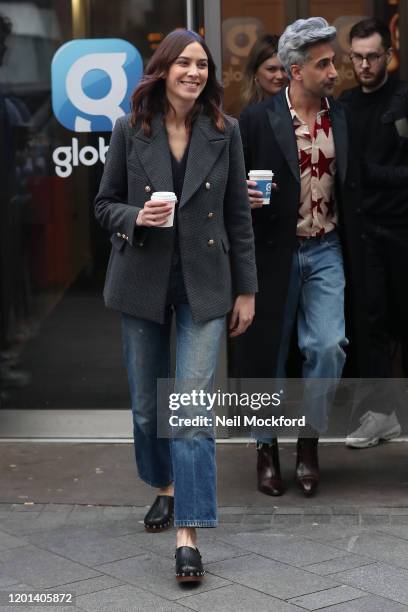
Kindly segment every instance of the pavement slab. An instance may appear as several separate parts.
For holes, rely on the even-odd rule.
[[[76,530],[70,524],[69,526],[58,530],[48,531],[28,537],[30,543],[35,545],[42,549],[55,553],[63,557],[92,567],[112,561],[134,556],[139,553],[144,553],[143,549],[137,550],[134,545],[128,542],[124,539],[119,539],[101,535],[97,530]]]
[[[337,549],[318,542],[307,540],[277,531],[267,531],[260,533],[244,533],[223,537],[225,542],[255,553],[284,562],[296,567],[301,567],[315,563],[339,557],[344,556],[343,552]]]
[[[17,513],[13,512],[8,515],[8,517],[0,521],[0,529],[5,532],[18,536],[31,534],[36,532],[53,529],[64,526],[67,520],[67,516],[65,513],[45,512],[39,513]]]
[[[323,577],[258,555],[252,554],[245,557],[240,557],[206,565],[209,571],[221,577],[284,600],[336,586],[340,583],[331,578]]]
[[[377,531],[408,541],[408,523],[406,524],[393,524],[380,526],[376,526],[376,531]]]
[[[26,582],[36,588],[43,588],[61,585],[72,581],[99,575],[98,572],[79,563],[75,563],[60,556],[40,549],[37,547],[30,545],[13,549],[2,551],[1,558],[2,565],[1,569],[6,568],[9,575],[18,578],[22,581]]]
[[[104,517],[96,522],[96,527],[99,532],[107,536],[115,537],[131,535],[144,532],[144,523],[142,518],[135,514],[130,514],[128,517],[113,519]],[[146,513],[147,509],[143,507],[143,517]]]
[[[376,563],[349,570],[330,576],[341,583],[347,584],[366,591],[372,594],[384,597],[403,604],[408,605],[408,571],[406,570],[382,563]]]
[[[11,585],[16,584],[20,581],[17,577],[13,577],[8,575],[0,569],[0,590],[10,586]]]
[[[65,591],[71,593],[76,596],[92,593],[108,589],[113,587],[120,586],[124,583],[112,577],[104,575],[101,575],[94,578],[90,578],[69,583],[63,585]],[[61,592],[61,587],[53,587],[45,590],[48,592]]]
[[[247,611],[258,610],[264,612],[301,612],[302,608],[273,597],[270,597],[262,593],[246,587],[237,585],[232,585],[213,590],[208,593],[202,593],[182,598],[179,602],[191,609],[201,612],[237,612],[237,610]]]
[[[365,557],[392,564],[403,568],[408,569],[408,541],[391,535],[372,531],[361,534],[339,539],[335,539],[331,542],[333,546]]]
[[[88,594],[79,596],[76,600],[81,609],[90,612],[127,612],[131,611],[140,612],[185,612],[186,608],[150,592],[131,585],[122,585]]]
[[[365,592],[345,585],[340,585],[340,586],[315,593],[294,598],[289,600],[289,602],[311,611],[318,610],[340,603],[350,602],[361,597],[365,596]],[[352,606],[351,602],[349,605]]]
[[[325,576],[347,570],[351,569],[372,563],[375,561],[357,555],[349,554],[342,557],[306,566],[304,569],[320,575]]]
[[[408,607],[390,600],[379,597],[369,595],[369,596],[362,597],[349,602],[340,603],[335,605],[331,605],[328,607],[321,608],[319,612],[407,612]]]
[[[304,538],[325,544],[331,544],[334,539],[339,539],[343,537],[350,537],[363,534],[371,531],[366,527],[356,526],[338,521],[339,517],[323,524],[319,523],[305,524],[300,520],[297,525],[279,526],[279,531],[298,539]],[[269,531],[277,533],[278,529],[276,525]]]
[[[2,531],[0,531],[0,551],[13,548],[17,548],[23,546],[27,544],[27,540],[25,539],[16,537]]]

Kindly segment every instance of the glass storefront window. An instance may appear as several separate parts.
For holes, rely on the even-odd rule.
[[[61,125],[52,112],[50,66],[57,49],[74,38],[117,38],[126,40],[139,49],[144,65],[166,33],[186,23],[186,0],[117,0],[113,3],[90,0],[37,0],[26,2],[0,0],[0,211],[0,406],[9,408],[127,408],[129,404],[121,353],[119,317],[104,308],[101,295],[110,247],[108,238],[96,224],[93,215],[93,201],[103,169],[101,159],[109,142],[109,132],[76,132]],[[294,17],[294,4],[288,0],[220,0],[221,18],[222,74],[225,91],[225,110],[237,116],[242,108],[240,98],[242,74],[249,51],[257,38],[266,33],[279,34]],[[390,24],[395,52],[390,70],[399,71],[399,4],[397,0],[378,2],[353,0],[338,2],[311,0],[307,3],[296,3],[312,15],[322,15],[339,28],[338,50],[340,79],[338,90],[354,85],[348,54],[347,36],[351,25],[364,16],[376,15]],[[63,146],[61,167],[68,174],[63,178],[56,173],[55,150]],[[196,3],[197,19],[202,31],[205,0]],[[205,24],[207,32],[219,26],[210,20]]]
[[[137,48],[145,64],[159,42],[171,30],[185,25],[185,0],[118,0],[113,3],[92,1],[36,0],[30,2],[0,1],[0,175],[2,187],[0,194],[1,215],[0,244],[0,407],[36,409],[128,408],[129,402],[120,342],[120,320],[118,314],[104,309],[102,290],[110,246],[109,238],[96,224],[93,214],[93,201],[103,169],[102,160],[109,142],[110,132],[80,132],[64,127],[55,117],[51,104],[51,62],[56,51],[65,43],[76,37],[88,39],[113,38],[127,41]]]
[[[293,11],[293,4],[284,1],[256,2],[221,0],[222,32],[222,72],[225,91],[225,107],[227,112],[237,116],[242,109],[241,88],[243,69],[250,50],[256,40],[265,33],[280,34],[289,22],[300,16],[306,17]],[[336,44],[337,66],[340,78],[334,95],[339,95],[342,90],[355,85],[349,54],[348,34],[354,23],[366,17],[376,16],[388,23],[391,31],[394,51],[393,58],[389,68],[390,72],[398,73],[399,65],[400,32],[399,27],[399,0],[386,0],[382,3],[375,3],[365,0],[344,0],[340,3],[329,0],[310,0],[307,4],[307,16],[323,16],[339,30]]]
[[[364,0],[344,0],[340,2],[332,2],[328,0],[309,0],[309,14],[322,16],[337,28],[338,34],[335,45],[336,49],[337,67],[339,75],[338,84],[335,91],[335,96],[345,89],[355,86],[355,82],[349,54],[349,46],[348,37],[351,27],[360,20],[369,17],[376,16],[388,23],[392,34],[394,53],[389,68],[390,72],[398,73],[399,63],[399,52],[398,0],[385,0],[380,7],[376,2],[375,12],[371,3]]]
[[[141,54],[146,63],[159,43],[166,34],[177,27],[185,27],[186,18],[185,11],[185,0],[173,0],[166,2],[158,0],[123,0],[119,2],[103,3],[97,0],[92,0],[90,11],[90,35],[95,38],[99,37],[106,38],[118,36],[134,44]]]
[[[251,2],[243,1],[221,0],[222,33],[222,75],[225,94],[224,102],[226,111],[233,115],[238,115],[243,105],[240,98],[243,71],[248,54],[253,45],[259,37],[265,34],[279,34],[284,29],[286,21],[285,2],[276,0],[267,3],[255,1]]]

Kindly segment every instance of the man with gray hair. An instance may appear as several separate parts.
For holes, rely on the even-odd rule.
[[[362,247],[359,217],[359,184],[357,164],[353,164],[350,155],[352,150],[347,120],[342,106],[330,99],[337,79],[332,43],[337,31],[320,17],[297,21],[287,27],[280,39],[278,54],[290,78],[289,86],[265,101],[246,109],[240,119],[247,170],[268,169],[274,172],[277,188],[272,193],[269,205],[263,205],[262,194],[256,190],[256,183],[248,180],[248,190],[253,214],[258,272],[260,286],[256,307],[257,316],[248,337],[237,342],[235,376],[284,378],[292,333],[296,324],[298,348],[302,357],[301,373],[306,382],[303,408],[308,425],[298,439],[295,480],[307,497],[313,494],[319,481],[317,445],[319,433],[327,430],[330,405],[336,385],[332,383],[341,377],[347,353],[355,358],[354,376],[362,370],[364,362],[364,341]],[[277,438],[258,439],[258,490],[269,495],[281,495],[284,489],[280,473]],[[345,327],[345,296],[349,316],[347,334]],[[314,391],[318,379],[319,400]]]

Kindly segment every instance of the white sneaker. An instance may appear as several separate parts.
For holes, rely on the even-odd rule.
[[[379,444],[380,440],[389,440],[398,437],[401,433],[401,427],[394,412],[388,415],[371,411],[367,411],[359,420],[361,424],[356,430],[347,436],[345,443],[347,447],[362,448],[372,447]]]

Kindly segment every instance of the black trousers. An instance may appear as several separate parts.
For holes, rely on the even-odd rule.
[[[366,252],[366,267],[370,332],[369,375],[373,378],[388,378],[393,376],[393,366],[392,362],[395,344],[399,343],[401,348],[403,376],[408,378],[408,232],[393,232],[378,226],[366,228],[365,234]]]

